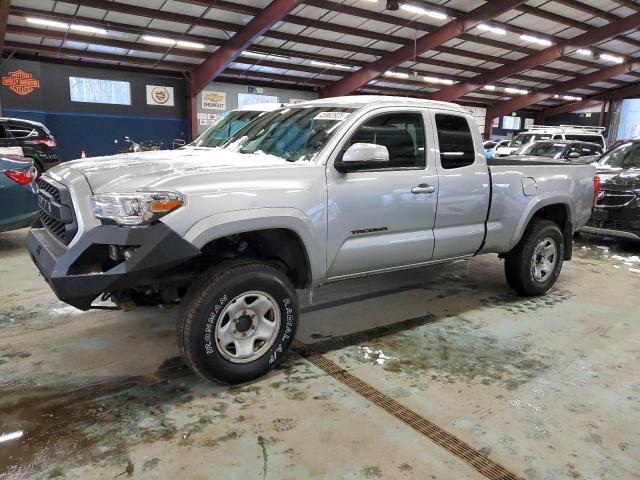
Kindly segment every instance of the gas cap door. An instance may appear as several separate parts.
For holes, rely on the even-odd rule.
[[[538,185],[534,178],[530,177],[522,177],[522,184],[523,192],[525,196],[536,196],[538,189]]]

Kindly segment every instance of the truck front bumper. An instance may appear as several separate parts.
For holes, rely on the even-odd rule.
[[[27,247],[34,262],[43,276],[59,299],[81,310],[88,310],[96,297],[102,294],[121,291],[135,287],[154,285],[162,273],[200,255],[200,251],[164,224],[158,223],[153,225],[137,227],[98,226],[84,233],[77,243],[65,248],[46,228],[32,228],[27,238]]]

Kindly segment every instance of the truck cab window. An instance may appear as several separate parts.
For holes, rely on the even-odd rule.
[[[464,167],[474,164],[475,160],[475,150],[470,128],[466,118],[461,116],[444,114],[436,114],[436,125],[438,136],[441,166],[446,169],[452,169]]]
[[[349,143],[345,147],[358,143],[368,143],[386,146],[389,153],[389,164],[383,168],[391,169],[406,168],[422,168],[426,167],[425,154],[425,141],[423,124],[421,115],[417,113],[394,113],[378,115],[368,120],[359,127],[351,138]]]

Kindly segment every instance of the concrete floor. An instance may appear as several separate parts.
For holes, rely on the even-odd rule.
[[[22,437],[0,442],[0,478],[10,478],[377,479],[459,479],[484,478],[464,462],[361,397],[293,352],[275,372],[249,385],[230,389],[204,383],[191,374],[177,357],[174,334],[175,310],[143,309],[128,313],[101,311],[81,312],[56,301],[23,249],[25,230],[0,235],[0,436],[22,431]],[[640,246],[620,246],[611,241],[577,245],[575,260],[566,264],[556,288],[544,297],[526,300],[513,295],[504,284],[501,262],[492,255],[450,265],[347,282],[302,293],[305,311],[297,340],[312,344],[334,362],[464,441],[517,474],[528,479],[640,479],[640,315],[637,302],[640,279]]]

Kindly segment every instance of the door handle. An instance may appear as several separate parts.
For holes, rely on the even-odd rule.
[[[433,193],[436,191],[436,187],[426,184],[423,183],[416,186],[411,189],[411,192],[415,194],[428,194]]]

